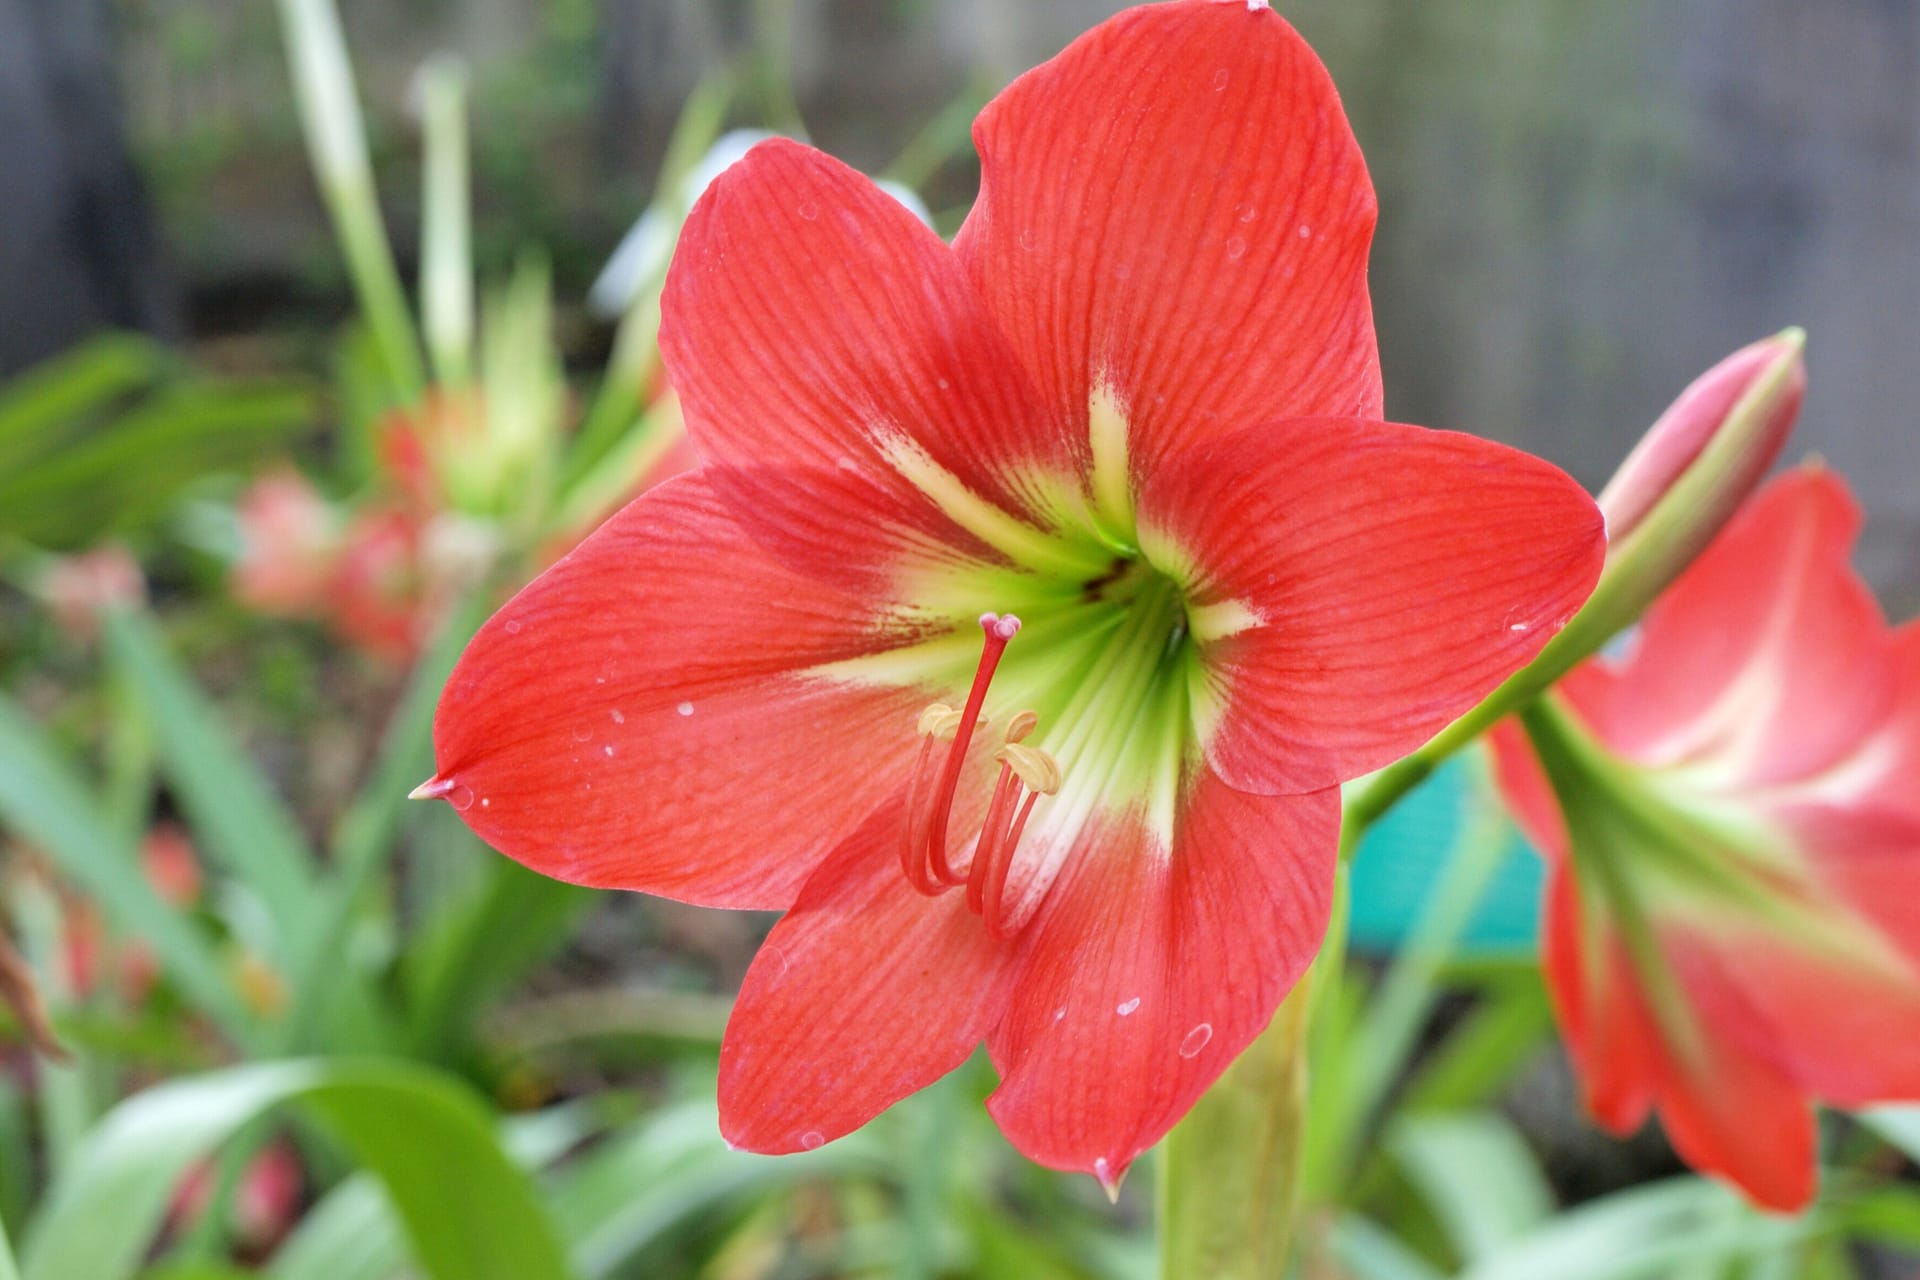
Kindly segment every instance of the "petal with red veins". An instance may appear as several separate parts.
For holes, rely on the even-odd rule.
[[[973,131],[982,162],[981,193],[955,244],[1037,382],[1054,422],[1084,440],[1092,392],[1107,384],[1126,408],[1134,463],[1279,415],[1378,417],[1383,403],[1365,268],[1376,215],[1372,186],[1329,75],[1301,37],[1275,12],[1238,5],[1175,2],[1133,8],[1089,32],[1052,61],[1021,76],[980,114]]]
[[[718,179],[695,206],[681,235],[664,291],[661,348],[694,441],[713,466],[711,480],[757,539],[801,569],[863,590],[891,586],[899,559],[951,547],[987,559],[1003,524],[1031,524],[1078,469],[1066,441],[1050,430],[1025,374],[949,246],[864,176],[804,145],[776,139],[760,145]],[[863,526],[864,539],[827,558],[791,517],[796,470],[838,479],[832,519]],[[956,504],[970,503],[986,514],[959,527],[951,517]]]
[[[743,533],[699,473],[671,481],[632,503],[500,610],[473,639],[445,687],[434,726],[439,787],[474,831],[494,847],[545,875],[599,887],[636,889],[704,905],[773,909],[787,906],[820,858],[907,777],[917,745],[912,726],[925,692],[842,683],[809,672],[820,665],[867,655],[916,638],[877,618],[873,605],[835,591],[769,558]]]
[[[1027,946],[1007,1015],[987,1041],[1004,1080],[987,1105],[1009,1140],[1030,1157],[1052,1167],[1089,1172],[1111,1186],[1136,1156],[1159,1139],[1263,1028],[1321,945],[1330,905],[1339,817],[1337,793],[1265,798],[1234,790],[1204,771],[1180,806],[1170,851],[1136,809],[1096,815],[1021,941]]]
[[[1231,786],[1268,793],[1320,790],[1383,766],[1411,751],[1533,657],[1588,597],[1605,558],[1602,521],[1592,499],[1569,477],[1543,460],[1472,436],[1362,421],[1288,420],[1253,428],[1175,457],[1147,479],[1140,506],[1142,545],[1151,561],[1182,583],[1205,680],[1195,707],[1210,763]]]
[[[1618,1135],[1629,1135],[1644,1123],[1656,1089],[1657,1032],[1638,987],[1625,949],[1608,920],[1589,914],[1578,883],[1564,867],[1556,867],[1549,878],[1542,930],[1542,970],[1589,1110],[1601,1126]]]
[[[1720,536],[1647,613],[1638,642],[1622,668],[1610,746],[1639,763],[1656,766],[1683,763],[1709,768],[1724,781],[1757,784],[1793,779],[1833,764],[1847,754],[1888,711],[1895,675],[1883,616],[1871,593],[1847,563],[1861,520],[1859,508],[1836,475],[1820,467],[1804,467],[1779,477],[1756,495]]]
[[[722,1131],[731,1144],[758,1152],[785,1153],[817,1147],[860,1126],[899,1099],[931,1083],[963,1063],[1004,1009],[1014,947],[991,939],[959,891],[928,898],[913,889],[901,873],[896,846],[907,815],[899,797],[884,805],[822,864],[755,958],[737,1000],[722,1046],[719,1085]]]
[[[1816,1170],[1816,1133],[1812,1106],[1803,1087],[1771,1053],[1778,1041],[1744,1042],[1737,1028],[1753,1014],[1740,1007],[1744,997],[1722,973],[1718,956],[1682,929],[1663,933],[1662,947],[1698,1018],[1699,1033],[1691,1054],[1663,1042],[1659,1102],[1661,1121],[1676,1151],[1693,1167],[1729,1178],[1763,1207],[1783,1212],[1799,1211],[1812,1199]]]

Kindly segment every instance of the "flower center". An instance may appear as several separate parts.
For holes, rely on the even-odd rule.
[[[964,704],[932,703],[918,717],[919,746],[899,848],[902,872],[916,889],[931,896],[964,886],[967,903],[994,937],[1013,937],[1030,921],[1067,859],[1104,843],[1090,832],[1116,820],[1144,828],[1148,850],[1170,851],[1179,792],[1197,747],[1192,694],[1205,680],[1188,627],[1188,610],[1178,584],[1139,558],[1121,558],[1048,601],[1031,600],[1043,613],[1024,633],[1017,617],[995,613],[981,614],[982,644]],[[972,743],[989,726],[989,713],[1004,722],[990,759],[999,765],[991,790],[965,805],[957,800],[968,786],[983,786],[981,753]],[[978,835],[954,825],[955,811],[977,815],[986,802]],[[947,682],[958,685],[957,666]]]
[[[901,855],[903,872],[918,891],[931,896],[965,884],[967,905],[996,937],[1010,937],[1014,931],[1005,908],[1007,872],[1038,795],[1057,793],[1063,780],[1060,766],[1049,753],[1022,744],[1038,724],[1037,714],[1027,709],[1011,716],[995,758],[1001,766],[970,865],[964,875],[954,870],[948,848],[948,829],[955,796],[974,731],[979,728],[987,690],[1009,642],[1022,626],[1016,615],[987,613],[979,618],[984,637],[982,654],[964,707],[958,710],[937,701],[922,711],[917,728],[923,741],[910,790],[907,821],[902,834]],[[935,742],[948,742],[945,754],[936,759]]]

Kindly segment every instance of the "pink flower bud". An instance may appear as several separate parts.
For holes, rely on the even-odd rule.
[[[1724,473],[1711,488],[1709,510],[1695,515],[1713,515],[1709,538],[1756,485],[1778,455],[1797,418],[1805,391],[1804,332],[1791,329],[1731,354],[1693,382],[1661,416],[1624,461],[1597,500],[1607,519],[1609,539],[1616,546],[1634,532],[1721,435],[1738,436],[1738,447],[1717,449],[1715,462]]]

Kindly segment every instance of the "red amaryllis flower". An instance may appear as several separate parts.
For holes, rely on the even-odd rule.
[[[1733,1180],[1761,1205],[1786,1210],[1806,1204],[1814,1189],[1813,1099],[1846,1105],[1920,1096],[1920,664],[1920,627],[1891,629],[1847,561],[1860,514],[1838,476],[1807,466],[1765,487],[1647,615],[1631,654],[1618,663],[1596,659],[1566,681],[1559,704],[1529,716],[1534,751],[1510,728],[1495,737],[1502,783],[1519,819],[1552,863],[1545,917],[1545,967],[1562,1027],[1596,1119],[1615,1132],[1631,1132],[1656,1107],[1676,1148],[1691,1164]]]
[[[1375,201],[1327,73],[1286,23],[1265,8],[1192,1],[1124,12],[1006,90],[975,124],[985,174],[979,202],[951,248],[858,173],[797,143],[765,142],[712,186],[688,220],[664,294],[663,351],[705,467],[639,498],[488,622],[448,682],[436,725],[438,775],[421,793],[444,796],[493,845],[548,875],[723,907],[788,908],[747,975],[720,1058],[721,1126],[733,1144],[772,1153],[820,1146],[960,1064],[983,1039],[1003,1080],[988,1106],[1011,1141],[1036,1160],[1115,1182],[1263,1027],[1322,941],[1335,860],[1339,784],[1411,750],[1533,654],[1589,592],[1603,559],[1598,511],[1570,479],[1541,461],[1477,439],[1384,423],[1365,273]]]

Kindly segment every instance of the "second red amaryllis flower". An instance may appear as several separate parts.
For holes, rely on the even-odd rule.
[[[765,143],[715,184],[689,218],[664,296],[663,352],[706,467],[642,497],[502,610],[478,636],[447,686],[436,727],[439,794],[497,848],[550,875],[725,907],[788,908],[747,976],[721,1055],[721,1125],[734,1144],[773,1153],[820,1146],[960,1064],[983,1039],[1003,1080],[988,1106],[1009,1138],[1034,1159],[1115,1182],[1260,1030],[1321,943],[1333,878],[1341,783],[1403,755],[1533,655],[1589,592],[1603,559],[1599,513],[1571,479],[1541,461],[1477,439],[1384,423],[1365,272],[1375,209],[1370,183],[1324,68],[1277,14],[1236,2],[1151,5],[1118,16],[1006,90],[976,123],[983,192],[952,247],[849,168],[795,143]]]
[[[1610,1130],[1630,1132],[1656,1108],[1675,1147],[1691,1164],[1734,1181],[1761,1205],[1787,1211],[1805,1206],[1815,1190],[1815,1099],[1843,1105],[1920,1098],[1920,643],[1914,624],[1892,630],[1847,560],[1861,516],[1839,477],[1814,465],[1786,474],[1761,491],[1649,613],[1631,651],[1619,662],[1597,660],[1573,673],[1553,703],[1527,713],[1531,750],[1513,728],[1496,735],[1502,785],[1518,817],[1553,865],[1544,920],[1544,969],[1592,1113]]]

